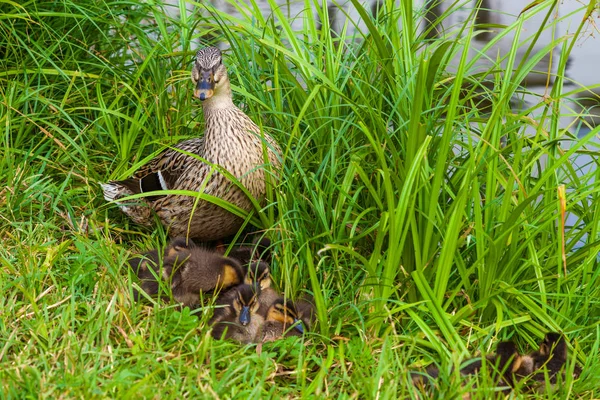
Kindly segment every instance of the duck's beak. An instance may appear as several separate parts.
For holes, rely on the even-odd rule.
[[[194,92],[194,96],[198,98],[203,101],[213,96],[214,92],[214,74],[210,71],[202,71],[200,78],[197,83]]]
[[[302,321],[298,319],[294,319],[294,324],[295,322],[294,328],[299,332],[302,334],[304,334],[304,329]]]
[[[244,326],[248,325],[250,321],[250,314],[249,307],[247,306],[243,306],[241,311],[239,319],[240,323]]]

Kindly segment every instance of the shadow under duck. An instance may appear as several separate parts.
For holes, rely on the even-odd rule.
[[[265,150],[273,170],[277,171],[280,165],[279,156],[282,152],[274,139],[265,133],[242,111],[234,105],[226,68],[223,64],[220,50],[215,47],[205,47],[197,52],[191,76],[195,85],[194,96],[201,99],[205,123],[205,132],[203,137],[186,140],[161,153],[140,169],[129,179],[102,184],[105,200],[114,201],[134,194],[165,190],[184,190],[197,192],[203,190],[204,194],[217,197],[247,211],[252,210],[252,204],[246,193],[210,164],[218,165],[237,178],[255,199],[262,201],[265,195]],[[206,241],[218,240],[235,234],[242,225],[243,220],[225,209],[205,200],[197,200],[196,196],[167,194],[159,194],[119,204],[120,209],[136,223],[149,226],[153,223],[152,210],[159,217],[171,237],[184,236]],[[207,163],[186,153],[190,153],[207,161]]]

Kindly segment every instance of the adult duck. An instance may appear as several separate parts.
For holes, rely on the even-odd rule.
[[[235,177],[256,200],[263,201],[266,192],[265,185],[266,164],[270,164],[273,171],[279,170],[281,151],[274,139],[260,129],[244,112],[234,105],[226,67],[223,65],[221,51],[215,47],[206,47],[197,52],[191,76],[195,86],[194,95],[201,101],[205,123],[205,136],[184,141],[162,152],[139,170],[129,179],[102,184],[105,200],[113,201],[138,193],[155,192],[156,195],[118,203],[121,210],[135,222],[144,225],[151,225],[153,212],[157,215],[172,237],[191,237],[203,241],[213,241],[235,234],[242,224],[242,219],[229,211],[209,201],[194,196],[174,194],[159,194],[163,190],[182,190],[200,192],[224,200],[248,212],[253,206],[247,195],[214,165],[219,166]]]

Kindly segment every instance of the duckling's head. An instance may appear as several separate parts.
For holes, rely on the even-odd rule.
[[[298,318],[298,314],[292,302],[288,301],[287,302],[282,298],[275,301],[270,307],[267,313],[266,321],[276,321],[282,323],[285,327],[289,327],[293,326],[295,330],[301,334],[305,332],[303,322]]]
[[[250,285],[255,284],[259,285],[261,290],[263,290],[271,286],[271,278],[269,266],[266,262],[262,261],[257,261],[249,264],[247,273],[245,279],[245,283]]]
[[[496,356],[497,366],[499,370],[505,373],[511,373],[519,375],[528,375],[530,372],[532,363],[530,357],[521,356],[518,351],[516,344],[510,341],[499,342],[496,348]]]
[[[496,351],[497,358],[500,360],[501,365],[505,365],[512,358],[517,357],[518,353],[517,347],[515,343],[511,341],[505,341],[497,344]]]
[[[177,237],[170,241],[166,251],[166,256],[175,256],[180,254],[188,250],[193,247],[195,247],[195,243],[190,239],[183,237]]]
[[[256,314],[260,305],[258,301],[258,296],[260,292],[260,289],[254,285],[242,284],[234,288],[236,294],[233,299],[232,304],[233,307],[241,325],[246,326],[250,323],[252,315]]]
[[[542,356],[551,357],[557,357],[557,359],[565,361],[567,358],[567,345],[565,340],[563,336],[559,333],[553,332],[548,332],[545,336],[540,346],[539,352]]]
[[[191,76],[195,86],[194,95],[202,101],[206,100],[217,94],[222,87],[226,85],[227,77],[227,72],[225,67],[222,62],[222,58],[221,51],[216,47],[206,47],[201,49],[197,52]]]
[[[297,311],[297,315],[303,323],[305,328],[311,331],[311,327],[315,320],[315,307],[312,299],[308,296],[303,296],[303,297],[295,301],[295,306]]]

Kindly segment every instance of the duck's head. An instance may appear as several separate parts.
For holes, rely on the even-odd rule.
[[[291,327],[301,334],[305,331],[303,323],[299,318],[296,309],[291,301],[286,301],[282,298],[276,300],[270,307],[267,313],[266,321],[276,321],[282,323],[286,328]]]
[[[271,278],[269,266],[266,262],[262,261],[256,261],[249,264],[247,273],[245,279],[245,283],[251,285],[255,284],[260,286],[260,289],[263,290],[271,286]]]
[[[191,77],[195,85],[194,96],[198,98],[202,101],[206,100],[218,93],[220,88],[227,82],[227,72],[225,67],[222,62],[222,58],[221,51],[215,47],[206,47],[199,50],[196,55]]]
[[[252,316],[256,314],[259,308],[258,296],[260,292],[260,289],[254,285],[242,284],[234,288],[236,294],[231,304],[241,325],[246,326],[251,322]]]

